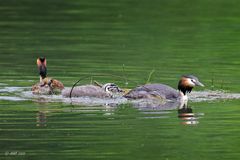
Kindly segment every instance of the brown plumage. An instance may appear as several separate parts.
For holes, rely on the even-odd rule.
[[[178,84],[178,90],[182,92],[185,96],[187,94],[185,93],[190,93],[192,91],[193,87],[198,86],[205,86],[200,82],[199,82],[198,78],[196,76],[190,75],[183,75],[180,80]]]
[[[40,82],[32,86],[32,93],[35,94],[51,94],[60,93],[63,88],[64,90],[64,84],[59,81],[55,79],[48,77],[47,78],[47,73],[46,58],[44,57],[42,57],[37,59],[37,64],[39,72],[40,78]]]

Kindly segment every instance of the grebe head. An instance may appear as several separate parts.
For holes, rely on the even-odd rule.
[[[190,93],[192,89],[196,86],[200,86],[204,87],[204,86],[198,79],[198,78],[192,75],[183,75],[180,80],[178,84],[178,90],[179,90],[185,95],[187,92]]]
[[[37,60],[37,64],[39,71],[40,76],[43,80],[47,75],[47,69],[46,65],[47,61],[46,63],[46,58],[44,57],[39,57]]]
[[[123,92],[123,90],[119,88],[116,84],[112,83],[107,83],[103,85],[102,88],[108,93],[116,93]]]

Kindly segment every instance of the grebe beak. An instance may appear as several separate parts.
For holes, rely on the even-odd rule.
[[[202,82],[197,81],[196,80],[195,85],[198,86],[204,87],[204,84],[200,83]]]

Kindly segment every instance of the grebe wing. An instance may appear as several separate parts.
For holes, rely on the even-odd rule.
[[[177,99],[179,95],[179,94],[176,90],[169,86],[162,84],[148,84],[141,86],[137,87],[129,92],[124,97],[132,99],[145,98],[147,98],[155,96],[161,97],[165,99]]]
[[[103,90],[105,89],[100,88],[102,87],[91,85],[84,85],[80,86],[77,86],[73,88],[71,95],[73,97],[91,97],[106,98],[111,96]],[[70,97],[71,88],[66,88],[62,90],[62,95],[65,97]]]

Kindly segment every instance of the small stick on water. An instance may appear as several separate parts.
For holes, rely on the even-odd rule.
[[[125,80],[125,85],[128,85],[128,82],[125,71],[125,64],[122,65],[123,76]]]
[[[224,80],[221,80],[221,84],[220,89],[222,89],[223,91]]]
[[[152,76],[155,71],[155,69],[152,69],[152,70],[149,74],[148,78],[146,82],[146,84],[150,82]]]
[[[214,74],[212,72],[211,85],[211,90],[215,89],[214,88]]]
[[[104,85],[100,83],[99,82],[94,80],[93,84],[97,86],[102,87]]]
[[[91,75],[91,78],[90,83],[93,84],[93,77]]]
[[[91,77],[93,76],[86,76],[80,79],[76,82],[74,83],[71,89],[69,97],[72,98],[72,92],[75,86],[81,81],[87,78]]]

